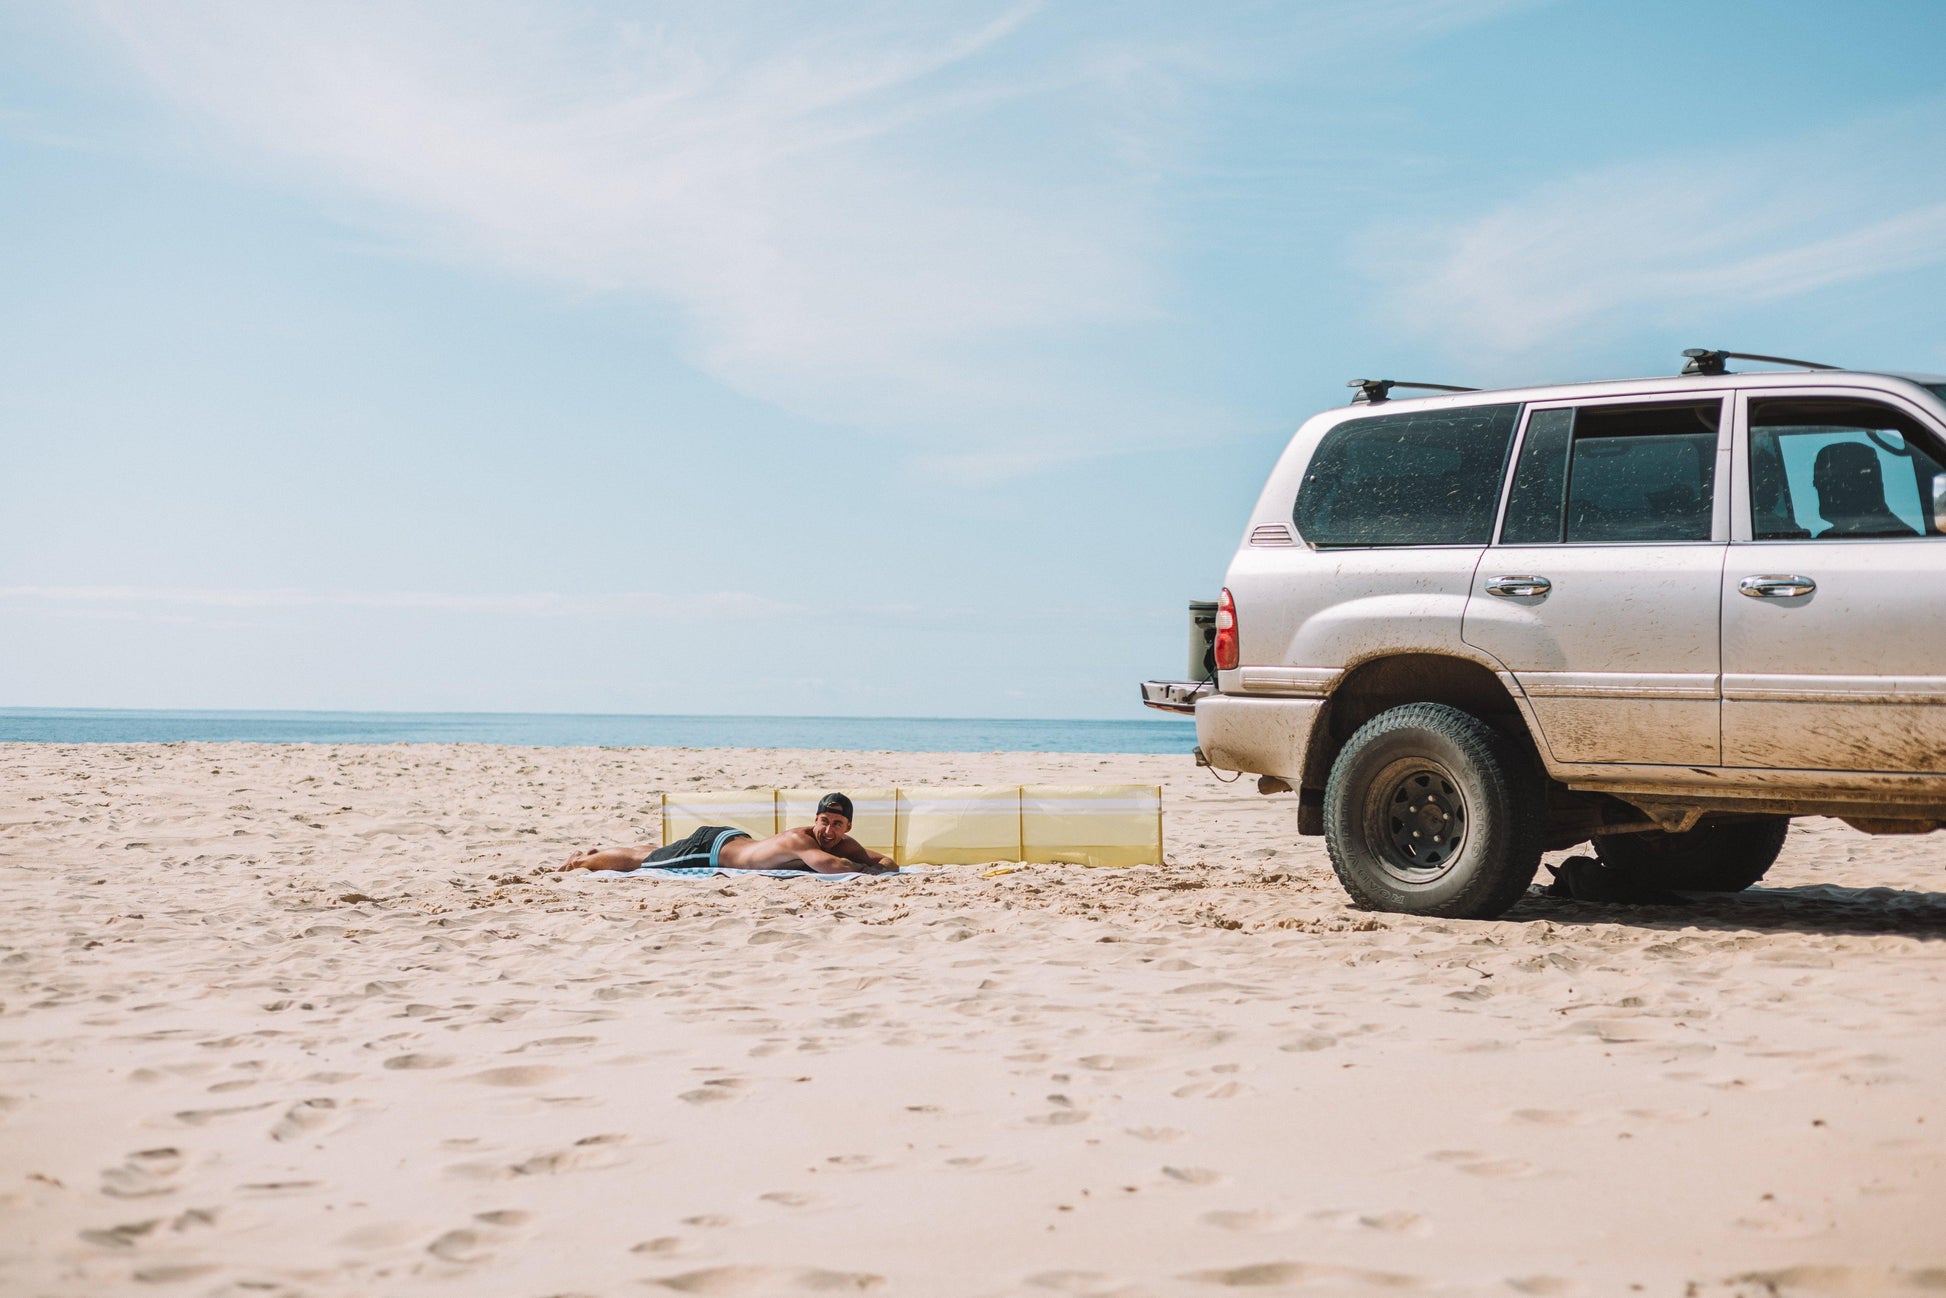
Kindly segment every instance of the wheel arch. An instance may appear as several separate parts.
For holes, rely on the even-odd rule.
[[[1313,727],[1305,755],[1301,789],[1322,794],[1332,766],[1347,740],[1367,721],[1392,708],[1413,703],[1441,703],[1472,714],[1539,756],[1522,709],[1494,670],[1473,659],[1447,654],[1414,652],[1374,656],[1352,666],[1333,687]]]

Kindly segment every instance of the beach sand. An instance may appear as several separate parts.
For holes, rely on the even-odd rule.
[[[1295,837],[1292,800],[1218,782],[1180,757],[472,747],[0,745],[0,1294],[606,1295],[610,1294],[1213,1295],[1225,1292],[1660,1295],[1941,1293],[1946,1276],[1946,836],[1870,839],[1829,820],[1801,821],[1764,889],[1684,908],[1601,907],[1532,897],[1496,923],[1411,919],[1350,909],[1316,840]],[[1169,863],[1147,870],[957,868],[853,883],[745,878],[674,882],[548,873],[572,848],[653,839],[659,789],[1108,781],[1164,784]]]

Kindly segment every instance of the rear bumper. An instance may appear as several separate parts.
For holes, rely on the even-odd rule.
[[[1208,693],[1197,699],[1194,708],[1199,746],[1214,768],[1277,776],[1297,788],[1300,784],[1313,729],[1325,701],[1319,699],[1247,698]]]
[[[1196,709],[1196,700],[1206,695],[1213,687],[1210,681],[1193,682],[1161,681],[1144,681],[1141,686],[1142,700],[1146,706],[1163,711],[1181,714],[1193,714]]]

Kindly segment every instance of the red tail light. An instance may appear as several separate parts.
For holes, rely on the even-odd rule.
[[[1214,658],[1216,668],[1220,670],[1235,670],[1239,663],[1239,637],[1234,599],[1226,587],[1220,593],[1215,623]]]

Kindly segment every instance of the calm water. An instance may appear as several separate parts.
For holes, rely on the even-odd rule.
[[[506,745],[817,748],[862,751],[1006,751],[1187,754],[1194,748],[1194,724],[1187,720],[997,720],[938,718],[855,718],[457,713],[384,713],[272,711],[194,711],[0,708],[0,740],[66,743],[221,741],[288,743],[477,743]]]

